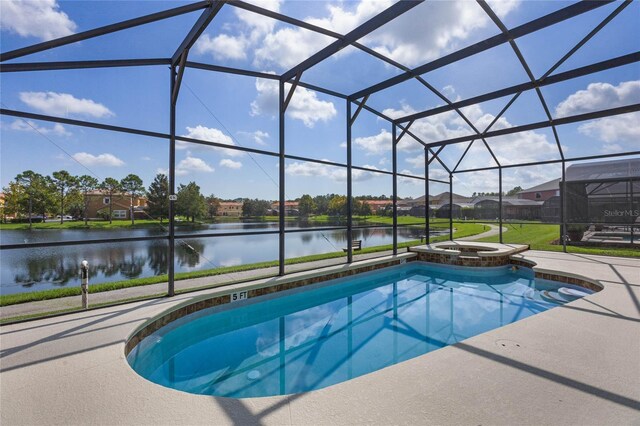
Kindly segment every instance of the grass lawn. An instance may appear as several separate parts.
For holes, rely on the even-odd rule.
[[[4,306],[35,301],[81,295],[79,286],[69,287],[14,294],[0,295],[0,306]],[[278,260],[265,262],[195,271],[175,274],[175,280],[181,280],[233,273],[257,269],[261,269],[278,266]],[[155,276],[114,282],[93,284],[89,286],[90,293],[95,293],[140,286],[162,283],[168,280],[168,275]],[[289,265],[342,257],[346,257],[346,253],[339,251],[287,259],[285,263]],[[455,237],[462,237],[479,234],[485,230],[483,224],[463,223],[453,222],[456,228]],[[372,253],[391,250],[392,244],[380,246],[365,247],[355,254]],[[399,249],[421,244],[420,240],[413,240],[398,244]],[[449,235],[432,238],[432,242],[447,240]]]
[[[540,224],[531,224],[515,225],[505,224],[509,231],[503,233],[503,243],[529,244],[531,249],[535,250],[558,251],[562,251],[564,247],[560,244],[552,244],[552,242],[559,239],[560,231],[560,225]],[[576,246],[569,245],[566,250],[570,253],[575,253],[601,255],[632,257],[640,257],[640,249],[607,248]],[[481,239],[478,241],[491,242],[499,242],[499,235],[494,236]]]

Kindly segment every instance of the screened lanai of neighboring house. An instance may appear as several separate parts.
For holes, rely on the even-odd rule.
[[[2,232],[3,284],[6,294],[30,293],[78,284],[77,267],[87,257],[96,283],[145,281],[169,284],[147,296],[176,293],[176,283],[192,276],[215,276],[215,285],[315,268],[314,260],[334,264],[406,251],[408,246],[471,236],[509,243],[539,244],[539,249],[571,251],[597,242],[583,240],[586,231],[615,226],[621,240],[637,231],[638,173],[606,177],[611,164],[625,164],[637,172],[640,98],[638,1],[377,1],[329,2],[206,0],[197,2],[112,2],[55,1],[36,4],[2,2],[1,107],[3,214],[19,222],[43,209],[46,214],[74,205],[82,218],[82,189],[67,190],[51,174],[61,170],[101,182],[138,175],[152,207],[135,227],[82,228],[40,232]],[[531,203],[517,193],[555,179],[570,196]],[[220,220],[220,203],[243,203],[242,221]],[[390,208],[377,212],[361,207],[382,200],[390,200]],[[437,207],[412,209],[437,195],[443,195]],[[475,193],[492,198],[485,206],[469,203]],[[573,175],[604,169],[595,179]],[[568,237],[575,226],[584,234],[578,240]],[[493,236],[481,237],[488,227],[497,230]],[[45,196],[52,181],[58,192]],[[122,299],[140,296],[123,291]],[[615,255],[614,245],[600,245]],[[24,21],[23,16],[49,17]],[[629,211],[621,215],[601,211]]]

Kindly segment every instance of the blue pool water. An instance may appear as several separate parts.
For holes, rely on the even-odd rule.
[[[572,300],[589,290],[535,278],[530,270],[511,271],[508,267],[478,270],[435,266],[416,262],[333,282],[322,287],[257,302],[251,299],[242,305],[230,304],[223,311],[219,307],[200,311],[177,320],[142,341],[128,356],[129,363],[140,375],[157,384],[191,393],[239,398],[291,394],[322,388],[390,366],[549,309]]]

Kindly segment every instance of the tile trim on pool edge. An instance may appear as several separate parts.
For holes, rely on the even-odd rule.
[[[273,285],[272,280],[259,284],[249,283],[231,286],[221,295],[210,297],[206,296],[202,299],[194,302],[192,299],[179,305],[169,312],[162,313],[160,317],[153,318],[134,331],[126,341],[124,351],[126,356],[145,338],[163,327],[184,316],[209,308],[231,303],[231,294],[239,290],[247,292],[247,299],[258,297],[345,277],[401,264],[407,262],[416,260],[415,253],[405,253],[387,258],[363,260],[347,266],[346,270],[342,264],[338,271],[332,272],[335,267],[329,267],[314,271],[308,271],[275,278],[275,280],[284,281]],[[324,270],[329,273],[323,274],[318,274]]]
[[[400,255],[389,259],[377,259],[378,262],[364,261],[349,265],[348,269],[342,270],[327,274],[317,275],[319,271],[299,273],[300,277],[283,283],[275,284],[267,282],[257,286],[253,284],[233,288],[225,294],[196,301],[190,300],[172,310],[168,313],[162,313],[160,317],[152,319],[133,332],[127,340],[125,346],[125,357],[145,338],[167,325],[184,316],[209,308],[231,303],[231,294],[240,288],[253,287],[247,291],[247,299],[263,296],[336,279],[342,278],[361,273],[368,272],[412,261],[421,261],[418,256],[404,256]],[[533,270],[536,278],[550,280],[579,286],[597,292],[603,289],[602,285],[594,280],[589,280],[583,277],[554,271],[535,271],[536,262],[506,256],[507,262],[491,266],[504,266],[510,264],[521,267],[525,267]],[[440,263],[451,266],[461,266],[448,263]]]

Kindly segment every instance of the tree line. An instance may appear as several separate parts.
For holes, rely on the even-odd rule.
[[[89,218],[87,214],[90,194],[98,190],[111,201],[115,195],[129,198],[131,223],[135,225],[134,203],[137,198],[143,196],[147,198],[147,205],[145,212],[149,217],[162,220],[169,217],[169,187],[167,175],[157,174],[147,189],[141,178],[133,173],[119,180],[109,176],[101,181],[94,177],[87,175],[75,176],[64,170],[54,172],[50,175],[44,175],[28,170],[18,174],[3,190],[4,196],[2,216],[4,221],[7,215],[26,219],[30,226],[37,220],[42,220],[51,215],[60,215],[60,223],[64,223],[64,217],[83,218],[87,225]],[[186,185],[179,185],[177,193],[176,214],[184,216],[188,219],[194,220],[203,216],[216,216],[219,200],[214,196],[204,197],[200,192],[200,188],[194,181]],[[113,213],[113,203],[109,202],[108,211],[102,217],[112,223]]]
[[[20,220],[28,221],[30,228],[33,222],[44,219],[52,215],[59,215],[60,223],[64,223],[64,216],[70,216],[75,219],[82,218],[87,225],[89,219],[88,214],[89,195],[98,190],[110,200],[117,196],[129,198],[131,224],[135,224],[134,203],[138,197],[146,197],[147,203],[144,213],[151,218],[162,220],[169,218],[169,187],[167,175],[160,173],[156,175],[148,188],[145,188],[143,180],[135,174],[130,174],[120,180],[109,176],[101,181],[90,175],[75,176],[64,170],[54,172],[50,175],[44,175],[28,170],[19,174],[3,189],[4,197],[2,217],[15,216]],[[214,195],[204,196],[199,186],[194,182],[177,186],[176,215],[184,217],[188,221],[194,222],[201,219],[212,219],[220,213],[220,204],[222,200]],[[347,196],[335,194],[320,195],[313,197],[307,193],[295,200],[298,204],[297,211],[289,213],[303,216],[318,215],[347,216]],[[257,199],[240,199],[243,203],[241,216],[252,217],[266,216],[272,213],[272,201]],[[371,208],[363,199],[390,200],[386,195],[353,198],[353,215],[368,216],[372,214]],[[113,203],[109,202],[107,212],[101,216],[112,224],[113,214]]]
[[[133,210],[133,200],[146,192],[142,180],[136,174],[130,174],[120,181],[108,176],[101,182],[95,177],[88,175],[75,176],[64,170],[54,172],[49,176],[27,170],[17,175],[3,190],[4,195],[3,218],[9,215],[14,215],[27,218],[31,227],[34,217],[42,220],[51,214],[58,214],[62,224],[65,216],[82,217],[87,221],[88,194],[96,190],[100,190],[110,197],[116,194],[127,194],[131,199],[131,214]],[[109,221],[112,215],[110,203]],[[133,213],[130,219],[134,221]]]
[[[341,216],[346,216],[348,207],[347,204],[347,196],[334,194],[321,195],[313,197],[307,194],[305,194],[298,199],[298,211],[301,216],[318,215]],[[363,198],[352,198],[352,207],[353,215],[364,216],[368,216],[372,215],[371,207],[363,201]]]

